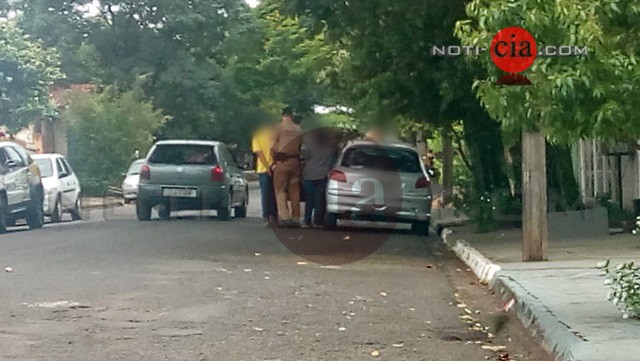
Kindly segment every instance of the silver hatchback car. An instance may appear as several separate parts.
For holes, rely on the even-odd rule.
[[[429,176],[416,150],[410,146],[398,143],[388,144],[380,144],[368,141],[355,141],[348,144],[342,151],[334,168],[330,171],[326,196],[327,202],[327,226],[331,228],[336,227],[338,219],[410,223],[414,232],[424,235],[429,234],[432,197]]]
[[[137,219],[150,220],[152,207],[159,206],[158,213],[161,219],[169,219],[172,211],[185,210],[217,210],[218,218],[222,220],[230,220],[233,211],[236,218],[243,218],[247,216],[248,194],[248,183],[227,145],[219,142],[187,140],[158,141],[150,151],[141,169],[136,207]]]

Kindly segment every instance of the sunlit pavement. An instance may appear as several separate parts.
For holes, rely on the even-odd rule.
[[[0,237],[0,265],[11,268],[0,275],[0,358],[27,360],[348,360],[378,357],[390,360],[485,360],[485,356],[495,358],[497,353],[482,349],[474,342],[487,338],[481,333],[469,331],[459,317],[462,312],[455,297],[456,290],[447,271],[460,265],[448,256],[435,237],[424,238],[401,231],[394,234],[370,255],[357,256],[358,262],[344,263],[350,256],[325,254],[324,264],[312,262],[314,248],[306,249],[306,254],[295,255],[257,218],[224,222],[190,213],[179,214],[170,221],[137,222],[132,205],[110,210],[91,210],[84,221],[47,224],[42,230],[22,231],[20,227]],[[353,229],[334,232],[299,230],[287,235],[302,242],[309,237],[330,239],[337,237],[345,242],[371,237],[376,233]]]

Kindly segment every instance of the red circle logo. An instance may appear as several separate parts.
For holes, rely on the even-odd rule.
[[[534,37],[527,30],[514,26],[502,29],[495,35],[491,43],[490,52],[494,64],[500,69],[508,73],[519,73],[529,68],[534,61],[537,55],[537,46]]]

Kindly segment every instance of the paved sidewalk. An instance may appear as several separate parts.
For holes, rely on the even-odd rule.
[[[521,233],[517,229],[481,234],[474,233],[470,227],[455,227],[445,230],[443,238],[456,254],[471,267],[480,279],[490,284],[507,299],[512,297],[516,299],[516,311],[523,322],[535,335],[540,336],[545,347],[561,360],[592,361],[636,361],[640,359],[640,320],[623,320],[617,308],[606,300],[606,290],[601,272],[595,268],[597,262],[610,258],[615,266],[616,262],[632,260],[640,261],[640,237],[629,235],[620,235],[590,239],[570,239],[549,243],[549,262],[531,263],[521,263]]]

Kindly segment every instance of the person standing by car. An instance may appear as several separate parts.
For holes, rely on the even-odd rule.
[[[252,151],[256,158],[255,167],[259,180],[261,195],[263,220],[267,226],[276,224],[277,220],[277,216],[276,201],[274,191],[273,176],[270,167],[273,162],[273,159],[271,150],[274,126],[271,122],[264,122],[255,133],[252,139]]]
[[[303,186],[305,193],[305,198],[306,202],[305,206],[304,227],[319,227],[323,226],[326,212],[326,201],[325,196],[327,184],[327,177],[328,173],[334,164],[336,156],[336,152],[326,132],[322,128],[309,133],[304,139],[304,146],[305,150],[304,154],[305,162],[303,170]]]
[[[300,151],[302,140],[302,132],[300,126],[294,122],[293,109],[290,107],[285,107],[282,112],[282,119],[280,124],[276,128],[273,137],[273,142],[272,149],[274,162],[272,166],[278,214],[281,221],[281,226],[286,227],[299,227],[300,213],[300,178],[301,174],[300,157]],[[288,206],[288,198],[291,204],[291,210]]]

